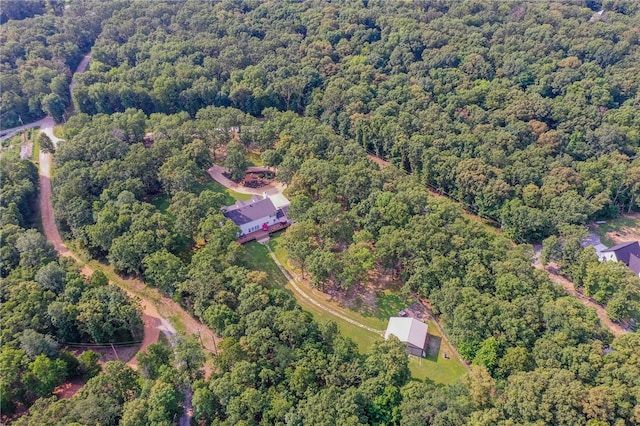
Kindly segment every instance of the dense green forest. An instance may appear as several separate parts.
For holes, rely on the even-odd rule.
[[[78,76],[72,100],[77,113],[64,125],[65,141],[56,150],[53,183],[55,213],[61,229],[76,247],[171,296],[223,338],[212,376],[204,378],[198,343],[186,338],[174,353],[160,343],[139,354],[140,373],[111,362],[71,400],[39,399],[17,424],[69,424],[171,424],[181,415],[182,385],[193,388],[194,421],[200,424],[602,425],[640,425],[640,336],[635,332],[615,338],[602,327],[597,316],[531,266],[533,250],[521,240],[545,240],[543,261],[556,261],[617,320],[639,319],[640,289],[638,278],[594,262],[593,252],[581,250],[577,225],[637,208],[640,176],[636,155],[639,140],[638,49],[640,7],[634,1],[558,3],[510,2],[269,2],[245,1],[117,2],[100,20],[89,71]],[[411,380],[406,352],[398,340],[380,341],[364,354],[331,323],[318,323],[262,271],[250,270],[245,249],[235,241],[237,228],[219,212],[228,201],[204,172],[225,148],[243,169],[248,149],[260,151],[265,165],[278,167],[277,179],[287,184],[291,215],[296,221],[282,238],[290,256],[320,288],[347,289],[364,281],[375,266],[398,278],[405,292],[428,298],[448,335],[473,368],[461,382],[446,386]],[[3,177],[2,242],[3,269],[3,317],[33,311],[37,326],[14,320],[11,351],[0,366],[22,384],[32,371],[22,341],[67,332],[99,341],[81,321],[53,323],[54,316],[82,309],[82,299],[112,288],[81,280],[70,264],[57,260],[39,233],[21,228],[32,225],[37,173],[26,161]],[[505,233],[493,232],[464,216],[461,205],[429,193],[431,186],[502,224]],[[367,158],[367,149],[395,164],[382,170]],[[21,250],[23,238],[39,250]],[[12,309],[22,296],[30,306]],[[23,356],[18,372],[12,358]],[[21,396],[29,403],[42,394]]]
[[[51,0],[44,1],[31,0],[27,1],[3,1],[1,23],[8,19],[2,26],[0,37],[0,60],[2,76],[2,92],[0,96],[0,122],[3,129],[25,124],[43,117],[48,114],[54,117],[59,122],[63,120],[65,110],[71,103],[70,94],[68,89],[71,76],[85,54],[89,52],[101,29],[101,23],[117,8],[124,4],[119,2],[97,2],[75,1],[66,9],[63,1]]]
[[[28,160],[9,160],[2,158],[0,162],[2,185],[0,204],[0,259],[2,283],[0,298],[1,336],[2,346],[0,354],[0,380],[1,410],[3,415],[11,415],[16,409],[24,408],[41,397],[48,397],[55,388],[66,380],[79,376],[89,378],[99,373],[98,354],[88,351],[76,357],[61,348],[66,343],[111,343],[141,341],[143,329],[140,310],[121,289],[109,285],[103,273],[95,273],[89,281],[80,276],[75,262],[57,257],[52,245],[32,226],[36,209],[38,176],[36,167]]]
[[[258,121],[233,108],[209,107],[198,112],[194,121],[185,112],[173,115],[153,114],[146,121],[143,112],[130,109],[123,113],[73,116],[65,127],[67,141],[56,150],[55,210],[63,228],[94,256],[109,260],[119,271],[138,275],[180,301],[224,339],[215,361],[218,371],[207,381],[194,383],[195,418],[208,423],[217,419],[225,424],[248,423],[322,424],[327,411],[331,422],[362,424],[422,424],[451,416],[455,424],[476,424],[518,418],[521,424],[538,421],[562,424],[584,424],[589,418],[629,420],[637,418],[637,367],[627,354],[638,350],[637,333],[615,339],[601,327],[596,314],[552,285],[544,273],[531,267],[531,246],[513,246],[509,239],[465,219],[459,206],[446,199],[431,196],[417,177],[408,177],[392,166],[381,170],[367,159],[363,147],[336,134],[330,126],[292,112],[266,111],[267,120]],[[264,159],[279,158],[278,176],[289,181],[290,213],[297,221],[284,236],[291,258],[312,273],[316,285],[346,288],[363,280],[374,263],[395,271],[407,290],[428,297],[463,357],[479,367],[465,384],[447,387],[410,383],[406,357],[397,343],[381,342],[362,356],[352,342],[339,336],[334,325],[318,324],[298,307],[290,294],[273,287],[265,273],[246,269],[244,248],[235,242],[237,227],[219,213],[225,197],[211,188],[204,171],[212,161],[209,149],[229,139],[228,128],[247,128],[243,141],[276,147],[263,153]],[[528,409],[532,397],[554,400],[553,407]],[[638,314],[637,300],[627,299],[625,312]],[[168,207],[157,208],[159,198],[168,197]],[[458,404],[441,405],[454,394]],[[153,144],[143,137],[145,130],[153,135]],[[599,397],[608,401],[603,412]]]
[[[341,135],[421,176],[421,181],[460,200],[484,216],[496,218],[515,239],[538,240],[554,232],[563,224],[583,224],[589,219],[611,217],[637,207],[640,172],[635,156],[640,139],[638,108],[638,32],[640,5],[632,1],[550,2],[461,2],[258,2],[244,1],[161,3],[146,8],[135,2],[115,13],[96,41],[90,73],[83,73],[73,99],[78,110],[90,114],[122,111],[133,106],[148,113],[188,111],[191,116],[207,105],[232,106],[254,116],[263,116],[265,107],[292,111],[319,119]],[[593,15],[602,7],[606,13]]]

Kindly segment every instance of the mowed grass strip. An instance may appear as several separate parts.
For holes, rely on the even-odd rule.
[[[246,253],[245,263],[251,269],[265,271],[273,288],[285,288],[292,293],[301,307],[312,314],[316,320],[322,322],[331,321],[335,322],[343,335],[355,341],[361,353],[367,352],[373,343],[382,339],[380,335],[357,326],[317,307],[291,288],[287,280],[269,255],[267,248],[261,244],[254,242],[245,245]],[[429,338],[432,343],[433,352],[426,358],[409,357],[409,365],[413,379],[446,384],[455,382],[466,373],[466,369],[454,355],[452,350],[441,338],[440,334],[434,324],[429,321]],[[366,317],[328,300],[328,296],[319,298],[315,292],[308,288],[308,284],[297,282],[298,286],[307,294],[323,305],[339,312],[349,318],[372,327],[382,330],[386,329],[388,318],[370,316]],[[386,290],[379,295],[378,307],[387,312],[393,311],[400,306],[406,305],[399,294]],[[279,235],[271,237],[270,243],[271,247],[279,261],[290,271],[299,275],[300,271],[296,270],[289,264],[286,251],[279,242]],[[448,360],[443,357],[445,353],[449,356]]]
[[[232,205],[238,200],[246,201],[251,199],[254,195],[240,193],[227,188],[217,182],[207,174],[206,180],[201,185],[201,191],[206,189],[216,193],[222,193],[225,197],[225,205]]]

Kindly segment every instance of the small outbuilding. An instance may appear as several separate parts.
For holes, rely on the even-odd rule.
[[[390,317],[387,329],[385,333],[385,339],[388,339],[390,335],[394,335],[401,341],[407,344],[407,352],[411,355],[422,357],[426,356],[426,350],[428,342],[428,328],[427,324],[413,318],[405,317]]]
[[[640,276],[640,244],[636,241],[631,242],[627,242],[616,245],[608,249],[602,250],[600,258],[601,261],[616,261],[621,262],[628,266],[635,274]]]

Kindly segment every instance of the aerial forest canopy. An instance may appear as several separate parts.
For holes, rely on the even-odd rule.
[[[298,3],[242,1],[133,3],[115,12],[94,44],[91,70],[80,77],[73,101],[78,110],[87,114],[121,112],[131,107],[150,113],[196,112],[207,105],[232,106],[257,117],[270,107],[321,119],[339,134],[418,175],[424,183],[459,200],[484,216],[497,219],[511,236],[518,240],[539,240],[566,224],[582,224],[593,218],[608,218],[637,207],[640,175],[636,153],[640,141],[638,104],[640,4],[631,0],[569,2],[333,2],[311,1]]]
[[[65,10],[64,3],[53,0],[13,1],[3,1],[1,14],[2,30],[0,34],[0,61],[2,73],[2,90],[0,94],[0,121],[2,129],[29,123],[50,114],[58,121],[62,121],[65,110],[70,104],[70,94],[68,89],[71,76],[85,54],[89,51],[100,31],[100,24],[121,3],[116,1],[102,4],[98,2],[74,1]]]
[[[38,422],[122,425],[166,424],[182,413],[174,382],[192,385],[194,421],[199,424],[373,425],[640,425],[640,334],[611,335],[596,314],[531,266],[533,250],[521,241],[548,239],[543,256],[568,267],[571,278],[593,287],[611,271],[595,267],[592,252],[581,249],[575,226],[639,208],[640,164],[636,158],[640,141],[639,5],[634,1],[531,2],[447,1],[280,2],[195,0],[182,2],[123,1],[109,5],[97,21],[89,71],[74,76],[78,83],[71,98],[75,112],[65,124],[54,158],[53,202],[58,225],[73,247],[170,296],[222,338],[211,376],[204,379],[198,342],[188,342],[171,357],[168,349],[152,345],[139,359],[139,376],[119,364],[109,364],[74,399],[40,399],[17,424],[37,426]],[[331,322],[319,322],[265,272],[252,270],[247,249],[236,242],[238,228],[219,211],[234,201],[210,179],[205,171],[231,151],[245,167],[247,150],[260,152],[263,165],[277,167],[277,179],[286,184],[293,224],[281,238],[290,259],[311,277],[312,285],[343,290],[364,283],[374,267],[396,278],[405,293],[428,299],[444,330],[471,368],[463,380],[448,386],[412,380],[404,345],[396,339],[376,341],[365,354]],[[3,317],[15,316],[0,365],[16,384],[32,369],[23,344],[72,330],[80,338],[92,338],[80,315],[59,326],[52,319],[82,307],[84,299],[105,291],[56,258],[32,225],[37,173],[30,163],[0,164],[12,181],[2,193],[3,244],[2,251]],[[613,282],[593,294],[617,320],[640,320],[640,280],[622,273],[624,293]],[[504,233],[481,226],[463,213],[461,204],[501,223]],[[23,312],[32,310],[47,319],[32,332]],[[42,395],[16,392],[11,410]],[[393,163],[381,169],[367,157],[369,151]],[[52,17],[45,15],[4,24],[9,26]],[[71,2],[70,7],[95,7],[93,2]],[[462,202],[434,196],[429,187]]]

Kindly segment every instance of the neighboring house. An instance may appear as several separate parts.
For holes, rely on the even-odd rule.
[[[239,237],[241,237],[255,231],[264,230],[268,230],[270,226],[280,223],[286,223],[288,220],[282,206],[279,207],[275,205],[272,199],[265,194],[263,197],[256,195],[249,201],[237,201],[234,205],[223,208],[223,212],[224,216],[232,220],[240,229]]]
[[[385,340],[391,335],[394,335],[401,341],[407,344],[407,350],[409,354],[420,357],[425,357],[426,352],[428,337],[427,331],[429,327],[424,323],[413,318],[403,317],[390,317],[387,329],[385,333]]]
[[[605,250],[602,250],[600,258],[601,261],[618,261],[623,263],[629,267],[635,274],[640,276],[640,244],[636,241],[632,242],[622,243]]]

